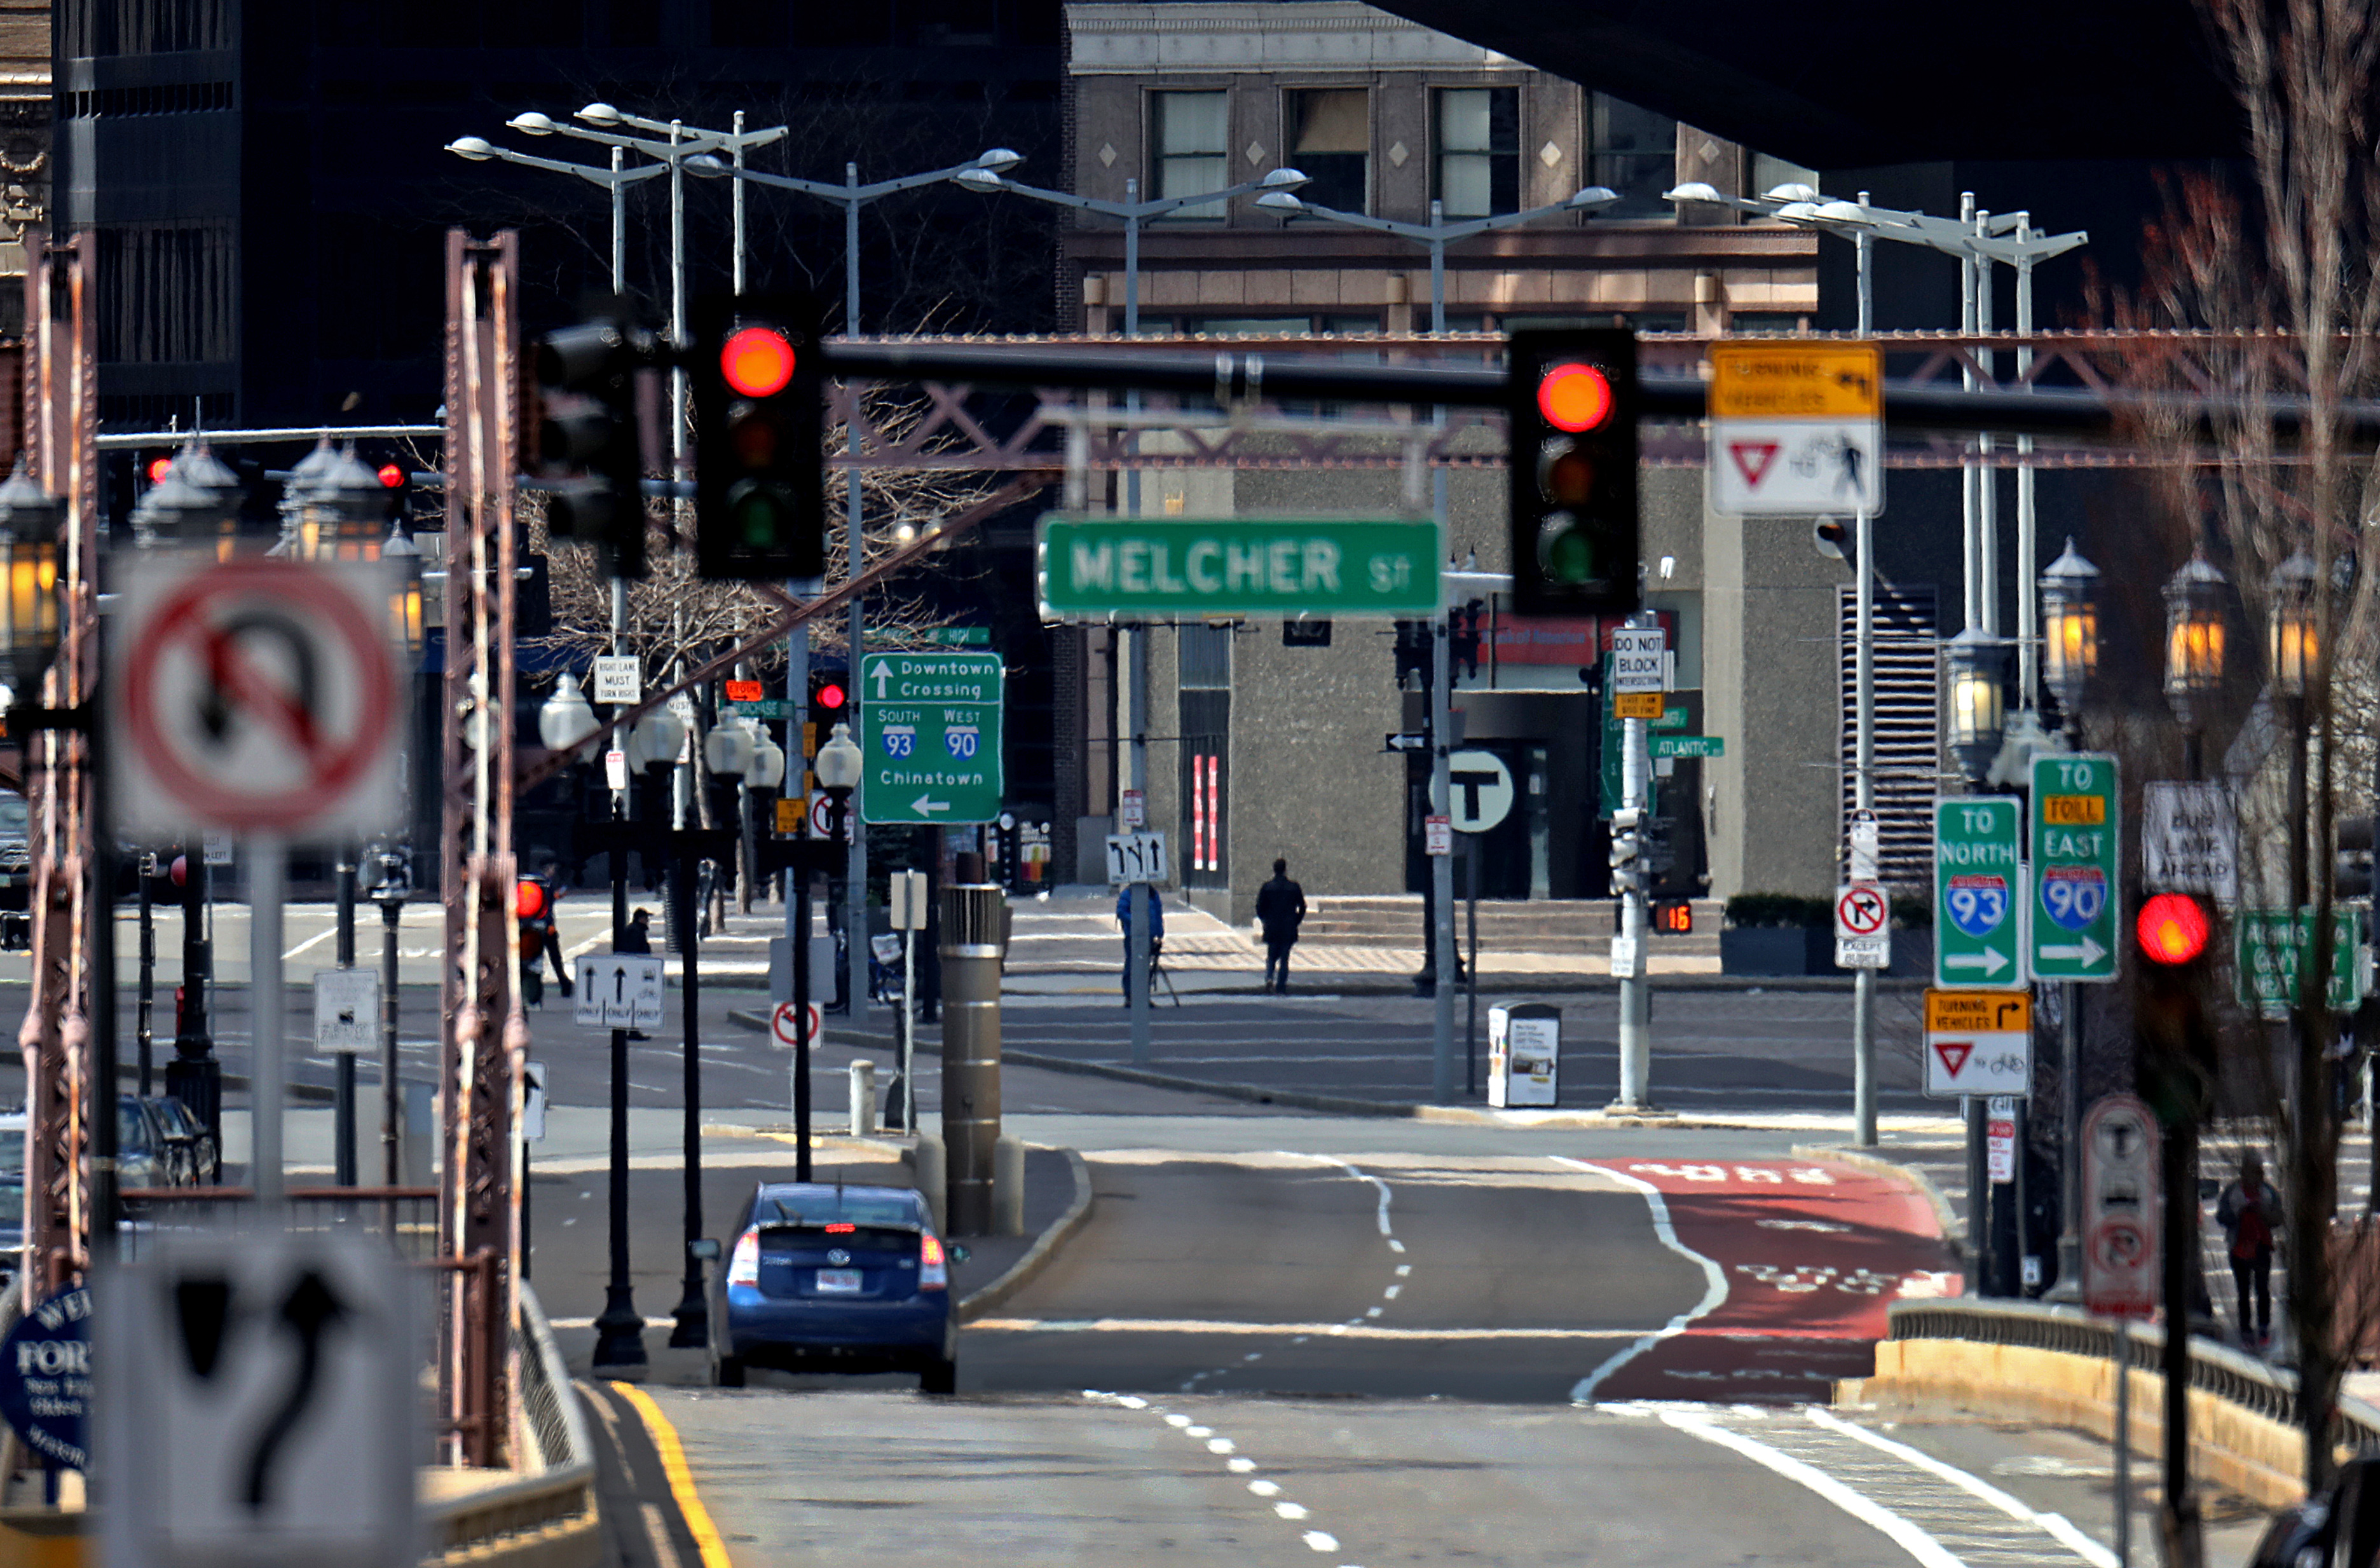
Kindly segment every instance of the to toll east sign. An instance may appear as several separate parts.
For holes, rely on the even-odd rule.
[[[1429,519],[1381,518],[1259,519],[1052,516],[1043,518],[1038,531],[1038,589],[1044,619],[1087,618],[1161,619],[1205,615],[1400,617],[1432,615],[1440,606],[1439,563],[1444,559],[1439,525]]]
[[[1936,984],[1941,987],[2022,987],[2026,982],[2022,942],[2022,880],[2019,803],[2009,796],[1976,796],[1939,798],[1936,810]]]
[[[955,650],[866,654],[862,660],[860,687],[863,769],[858,805],[863,821],[870,823],[979,824],[998,819],[1004,787],[1002,736],[1005,672],[999,653]]]
[[[2115,759],[2106,754],[2036,754],[2032,763],[2032,870],[2034,886],[2030,909],[2030,968],[2035,979],[2110,982],[2117,975],[2120,912],[2118,882],[2120,843]]]

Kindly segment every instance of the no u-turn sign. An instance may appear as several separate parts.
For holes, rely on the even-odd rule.
[[[389,588],[377,566],[179,553],[140,557],[128,564],[106,655],[110,777],[119,825],[128,837],[169,838],[211,829],[301,841],[353,836],[383,827],[395,809],[403,668],[389,644]]]

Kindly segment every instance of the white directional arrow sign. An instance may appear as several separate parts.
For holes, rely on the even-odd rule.
[[[2087,935],[2076,942],[2060,944],[2042,943],[2037,945],[2037,953],[2045,958],[2069,960],[2087,966],[2095,965],[2109,951]]]
[[[950,803],[945,801],[934,801],[927,795],[921,794],[911,805],[911,808],[923,815],[938,812],[947,812],[950,808]]]
[[[1988,948],[1977,953],[1955,953],[1945,955],[1943,965],[1947,970],[1979,970],[1987,978],[1997,978],[2011,962],[2009,954],[1997,949]]]

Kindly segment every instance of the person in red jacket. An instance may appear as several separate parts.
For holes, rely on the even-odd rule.
[[[2228,1238],[2228,1251],[2238,1294],[2238,1326],[2243,1343],[2259,1348],[2269,1345],[2271,1312],[2270,1273],[2275,1241],[2283,1225],[2283,1212],[2278,1195],[2265,1180],[2260,1157],[2250,1151],[2240,1161],[2239,1178],[2223,1191],[2217,1202],[2216,1218]]]

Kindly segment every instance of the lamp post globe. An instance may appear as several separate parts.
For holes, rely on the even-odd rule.
[[[722,780],[739,780],[750,770],[753,748],[750,734],[741,717],[729,717],[713,725],[704,740],[704,759],[706,767],[712,775]]]
[[[596,733],[601,724],[574,675],[565,671],[559,678],[554,693],[540,706],[538,722],[540,740],[550,751],[569,751]]]
[[[2300,548],[2277,567],[2269,581],[2268,673],[2276,691],[2284,698],[2296,699],[2306,696],[2320,666],[2322,652],[2315,602],[2318,574],[2313,561]]]
[[[674,712],[664,705],[649,711],[635,726],[632,736],[638,764],[648,766],[674,762],[685,743],[686,727]]]
[[[773,790],[782,786],[785,774],[786,754],[764,730],[754,746],[751,771],[747,776],[748,783],[756,787]]]
[[[2193,729],[2206,722],[2208,705],[2224,681],[2230,585],[2225,576],[2197,553],[2165,585],[2162,590],[2167,611],[2164,692],[2179,722]]]
[[[1949,746],[1970,783],[1980,782],[1990,769],[2005,736],[2006,716],[2005,705],[2010,644],[1972,626],[1951,640],[1946,654],[1950,700]]]
[[[12,474],[0,487],[0,651],[5,653],[15,699],[21,703],[37,703],[41,678],[55,658],[60,639],[60,535],[67,507],[64,499],[50,493],[30,475],[21,455]]]
[[[393,521],[388,538],[381,544],[380,558],[390,570],[391,625],[393,637],[409,660],[419,658],[425,643],[424,594],[421,551],[406,529],[402,516]]]
[[[2063,552],[2038,577],[2044,645],[2043,678],[2056,697],[2070,729],[2096,667],[2098,645],[2096,594],[2099,570],[2078,553],[2070,537]]]
[[[227,558],[245,493],[238,477],[212,455],[201,442],[187,447],[171,464],[163,479],[141,497],[132,513],[136,545],[144,549],[161,541],[188,545],[215,543],[220,556]]]

